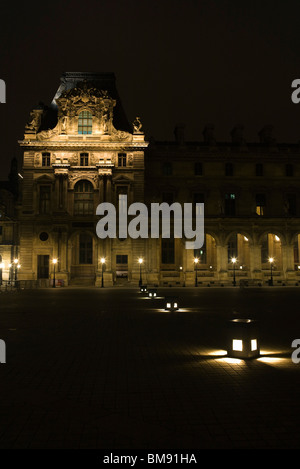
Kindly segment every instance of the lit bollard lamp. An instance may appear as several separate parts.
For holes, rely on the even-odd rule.
[[[170,311],[176,311],[179,309],[179,305],[178,298],[176,297],[166,297],[165,300],[165,310]]]
[[[228,344],[227,349],[227,353],[229,357],[242,359],[255,358],[260,355],[260,346],[258,334],[257,323],[255,320],[249,319],[234,319],[229,322],[228,336],[227,338]]]
[[[141,293],[146,294],[148,290],[147,289],[147,285],[141,285],[140,287],[140,291]]]
[[[149,289],[148,292],[148,297],[152,299],[155,299],[157,296],[157,289],[153,288],[151,289]]]

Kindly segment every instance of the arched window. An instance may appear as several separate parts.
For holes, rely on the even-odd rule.
[[[92,134],[92,115],[89,111],[85,110],[80,113],[78,119],[78,134]]]
[[[85,180],[81,180],[76,183],[74,190],[74,215],[92,215],[94,212],[94,191],[93,186],[90,181]]]

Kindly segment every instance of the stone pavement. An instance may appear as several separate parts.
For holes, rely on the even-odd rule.
[[[300,416],[300,365],[291,361],[291,342],[300,336],[299,288],[286,287],[260,288],[221,288],[159,289],[156,301],[144,298],[136,288],[62,288],[0,293],[0,339],[6,340],[7,364],[0,364],[0,449],[25,448],[178,449],[300,448],[299,420]],[[232,317],[253,317],[259,320],[262,343],[262,357],[254,360],[231,360],[224,356],[225,325]],[[179,295],[181,310],[172,314],[164,311],[162,298],[169,292]]]

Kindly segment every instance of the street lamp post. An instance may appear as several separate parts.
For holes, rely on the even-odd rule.
[[[105,261],[105,258],[102,257],[101,260],[102,268],[102,272],[101,285],[102,289],[104,286],[104,280],[103,273]]]
[[[272,257],[269,258],[270,268],[270,283],[269,281],[270,286],[273,286],[273,266],[274,258]]]
[[[195,287],[199,286],[198,285],[197,270],[197,265],[199,261],[199,259],[198,258],[194,258],[195,268]]]
[[[17,258],[15,258],[13,262],[14,262],[15,268],[15,273],[14,277],[15,277],[14,279],[16,283],[17,279],[17,266],[19,262]]]
[[[235,269],[235,265],[237,261],[237,260],[234,256],[231,260],[231,261],[233,265],[233,286],[236,286],[236,282]]]
[[[56,286],[55,281],[56,281],[55,276],[55,268],[57,263],[57,259],[56,258],[52,260],[53,266],[53,288],[57,287]]]
[[[139,286],[143,285],[142,284],[142,268],[143,258],[139,258],[138,260],[140,267],[140,273]]]

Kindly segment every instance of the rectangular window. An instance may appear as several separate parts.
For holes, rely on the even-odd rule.
[[[288,177],[292,177],[294,174],[294,169],[292,164],[286,164],[286,176]]]
[[[175,250],[174,237],[170,238],[162,239],[161,244],[161,263],[164,264],[174,264],[175,260]]]
[[[296,194],[288,194],[287,197],[287,214],[290,216],[296,216],[297,214],[297,199]]]
[[[236,203],[236,195],[233,193],[227,193],[229,194],[225,194],[225,215],[230,216],[235,216],[236,210],[235,201]]]
[[[260,216],[263,216],[265,211],[266,199],[265,194],[256,194],[256,214]]]
[[[256,164],[256,176],[260,176],[259,177],[263,176],[263,164],[259,163],[260,164]]]
[[[194,174],[199,176],[203,175],[203,171],[202,164],[201,162],[196,162],[194,166]]]
[[[49,277],[49,255],[38,255],[37,258],[37,275],[38,279],[48,279]]]
[[[233,164],[231,163],[226,163],[225,166],[225,175],[228,176],[233,176]]]
[[[50,166],[50,153],[42,153],[42,166]]]
[[[172,175],[172,163],[170,162],[165,162],[163,165],[162,169],[163,173],[164,176],[168,176]]]
[[[80,156],[80,166],[88,166],[89,164],[89,154],[87,153],[81,153]]]
[[[164,192],[162,195],[162,202],[165,202],[169,204],[169,205],[173,204],[174,198],[174,196],[172,192]]]
[[[126,264],[127,266],[128,262],[128,256],[126,255],[116,255],[116,264],[124,264],[122,265]]]
[[[118,156],[118,166],[121,167],[126,167],[127,163],[127,157],[126,153],[119,153]]]
[[[48,186],[42,186],[41,184],[39,194],[39,213],[42,214],[46,214],[50,213],[50,200],[51,190],[51,186],[47,185]]]

